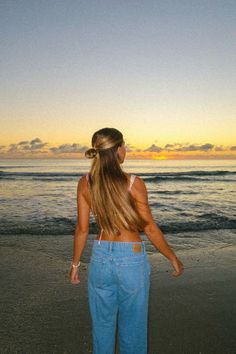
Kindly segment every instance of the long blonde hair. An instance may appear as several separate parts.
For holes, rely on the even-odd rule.
[[[121,168],[117,151],[118,147],[122,145],[123,141],[123,136],[121,132],[114,128],[104,128],[95,132],[92,137],[92,148],[87,150],[84,155],[88,158],[94,158],[90,169],[89,176],[91,206],[97,222],[107,234],[119,235],[121,227],[131,231],[142,231],[146,223],[138,212],[135,202],[128,190],[128,179]]]

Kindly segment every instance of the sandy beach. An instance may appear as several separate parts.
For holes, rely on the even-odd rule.
[[[1,291],[1,312],[0,353],[49,354],[86,354],[92,352],[91,333],[91,324],[88,310],[87,293],[87,263],[82,261],[81,274],[81,283],[77,285],[70,284],[68,275],[72,253],[72,236],[57,236],[8,235],[0,237]],[[157,253],[148,255],[152,266],[149,317],[149,354],[232,354],[236,352],[236,309],[235,305],[236,291],[236,245],[230,245],[222,247],[211,247],[194,250],[177,251],[177,254],[185,266],[185,273],[178,278],[171,276],[172,269],[167,259]],[[89,256],[91,242],[84,251],[85,258]]]

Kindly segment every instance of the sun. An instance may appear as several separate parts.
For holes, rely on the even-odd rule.
[[[155,160],[166,160],[167,159],[166,155],[158,155],[160,156],[154,155],[153,158]]]

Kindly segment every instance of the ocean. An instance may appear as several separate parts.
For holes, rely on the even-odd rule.
[[[191,249],[213,245],[224,246],[236,243],[236,161],[232,160],[127,160],[121,165],[124,171],[140,176],[146,184],[151,210],[157,224],[175,249]],[[67,159],[20,159],[0,160],[0,183],[1,187],[0,200],[0,235],[32,235],[36,237],[40,235],[53,235],[59,237],[63,235],[73,235],[77,219],[76,193],[77,185],[80,176],[89,172],[91,160]],[[90,221],[89,240],[94,239],[99,229],[91,212]],[[151,253],[153,249],[146,236],[142,234],[142,238],[147,241]]]

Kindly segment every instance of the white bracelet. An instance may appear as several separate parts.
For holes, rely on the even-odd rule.
[[[76,265],[72,263],[72,267],[75,268],[79,267],[80,265],[80,260],[79,263]]]

